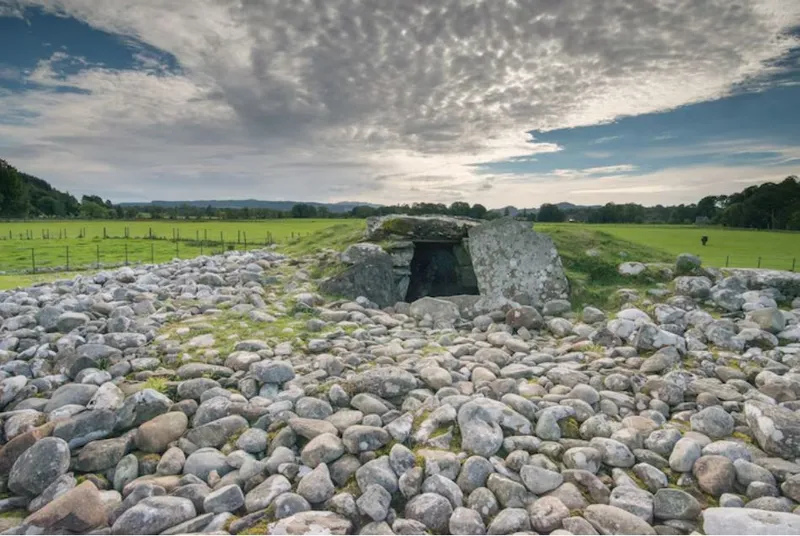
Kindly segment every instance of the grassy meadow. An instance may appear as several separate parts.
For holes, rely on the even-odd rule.
[[[535,228],[544,232],[553,229],[586,229],[606,233],[614,237],[633,243],[640,244],[669,253],[673,258],[681,253],[692,253],[699,256],[706,265],[717,267],[730,267],[753,268],[760,266],[764,268],[784,270],[792,270],[794,259],[798,259],[795,268],[800,270],[800,232],[780,232],[749,230],[727,229],[720,227],[707,227],[660,225],[636,225],[604,224],[596,225],[569,223],[561,224],[536,224]],[[707,246],[701,246],[701,236],[708,236]]]
[[[239,221],[62,221],[0,222],[0,272],[34,272],[46,272],[55,269],[73,269],[124,264],[162,262],[175,258],[190,258],[203,254],[218,253],[227,249],[250,249],[274,243],[283,244],[298,240],[342,222],[338,220],[281,220]]]

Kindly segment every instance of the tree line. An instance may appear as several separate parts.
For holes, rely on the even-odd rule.
[[[487,219],[510,216],[529,221],[554,222],[683,224],[701,223],[746,228],[785,230],[800,230],[800,183],[797,176],[790,176],[779,183],[767,183],[751,186],[736,194],[704,197],[695,204],[645,206],[633,203],[623,204],[610,203],[592,207],[544,204],[538,209],[517,210],[509,206],[502,210],[488,210],[485,206],[458,201],[449,205],[438,203],[419,203],[384,206],[362,205],[343,212],[335,212],[323,206],[297,202],[289,211],[266,208],[228,208],[204,207],[187,204],[176,206],[140,205],[117,205],[96,195],[84,195],[79,201],[72,195],[54,189],[45,181],[19,171],[0,158],[0,219],[43,218],[120,219],[212,219],[235,220],[297,218],[362,218],[392,214],[435,214]]]

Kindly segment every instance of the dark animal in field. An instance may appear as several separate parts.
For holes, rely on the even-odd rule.
[[[707,246],[706,245],[708,241],[708,236],[702,236],[701,238],[701,242],[703,246]]]

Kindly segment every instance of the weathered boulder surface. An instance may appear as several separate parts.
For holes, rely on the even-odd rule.
[[[386,253],[369,257],[358,263],[348,267],[342,272],[327,279],[321,283],[320,290],[329,295],[355,299],[362,296],[382,307],[394,304],[398,299],[393,269],[392,258]]]
[[[568,298],[569,286],[560,258],[551,238],[535,232],[528,223],[509,219],[501,219],[474,227],[469,230],[470,252],[479,290],[487,303],[496,304],[512,301],[529,300],[530,304],[541,308],[549,300]]]
[[[371,241],[379,241],[391,238],[398,238],[408,240],[422,239],[444,241],[460,241],[467,236],[469,229],[479,224],[479,220],[446,216],[420,216],[398,215],[389,215],[381,217],[368,218],[365,239]]]

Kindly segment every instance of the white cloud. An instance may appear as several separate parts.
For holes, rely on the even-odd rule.
[[[484,201],[489,193],[501,204],[531,204],[541,193],[498,188],[508,177],[482,175],[476,164],[557,151],[562,148],[530,139],[524,132],[604,123],[622,116],[660,111],[726,95],[734,84],[771,71],[766,62],[783,54],[797,42],[777,36],[800,20],[800,5],[792,0],[761,0],[745,3],[722,0],[675,4],[660,0],[589,2],[581,0],[465,0],[384,2],[377,0],[295,0],[291,2],[235,2],[231,0],[113,0],[17,0],[8,10],[30,5],[74,17],[98,28],[173,54],[182,71],[169,72],[157,57],[136,51],[137,70],[120,71],[86,64],[78,73],[62,76],[57,62],[81,60],[61,55],[42,62],[29,78],[45,87],[23,93],[0,96],[0,116],[22,118],[0,126],[0,141],[15,164],[74,190],[100,193],[113,198],[259,197],[339,200],[357,198],[381,202],[428,199]],[[595,174],[594,185],[636,170],[617,165],[560,172],[576,181]],[[81,92],[57,93],[51,88],[67,84]]]
[[[591,145],[593,145],[606,143],[617,140],[622,138],[624,136],[618,135],[613,136],[600,137],[588,143]]]

